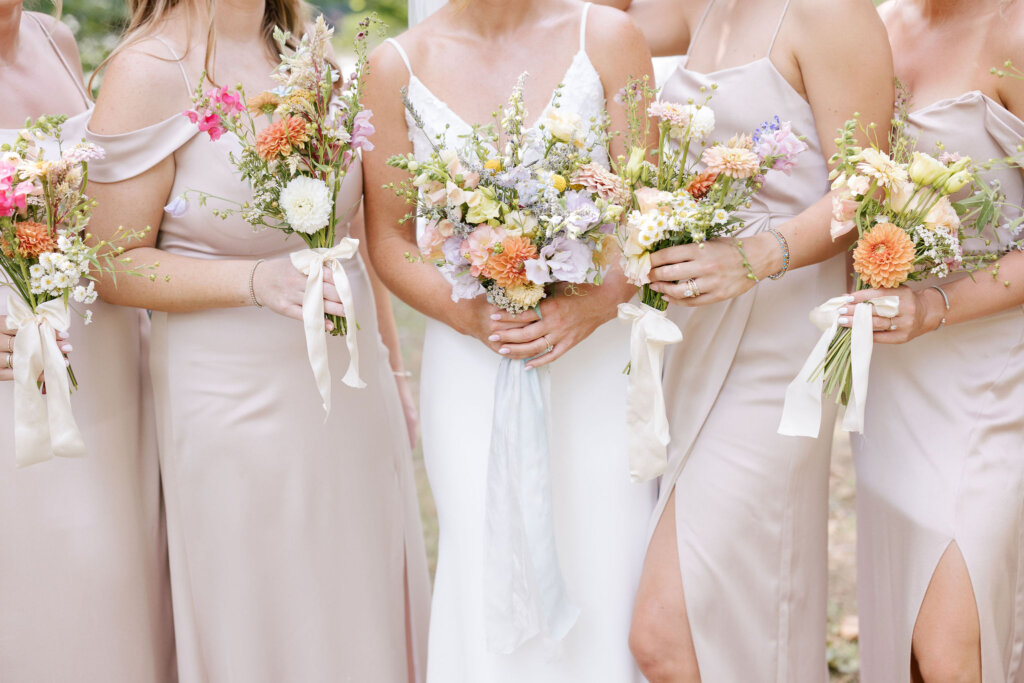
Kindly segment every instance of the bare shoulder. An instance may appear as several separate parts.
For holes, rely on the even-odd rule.
[[[164,44],[154,38],[147,38],[127,46],[116,53],[106,67],[95,111],[89,127],[99,134],[111,134],[132,131],[167,119],[189,108],[191,94],[188,90],[179,64]]]
[[[601,5],[591,5],[588,16],[587,35],[588,46],[592,44],[595,49],[611,49],[631,46],[635,43],[644,43],[644,38],[639,28],[626,13],[612,7]]]
[[[790,10],[796,17],[803,33],[812,43],[829,49],[844,48],[862,41],[886,40],[886,33],[879,11],[872,0],[792,0]],[[846,58],[855,58],[857,53],[850,53]],[[869,43],[869,47],[874,47],[874,43]]]
[[[368,70],[369,78],[379,84],[394,84],[397,90],[400,84],[404,85],[408,77],[408,70],[403,59],[395,45],[388,42],[383,42],[370,53],[368,60]],[[408,41],[409,30],[399,36],[397,40]]]

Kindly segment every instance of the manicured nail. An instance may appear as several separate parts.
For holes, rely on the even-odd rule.
[[[844,302],[850,303],[854,301],[855,301],[855,297],[851,295],[848,295],[843,298]]]
[[[57,339],[60,340],[65,340],[69,338],[69,333],[64,331],[59,331],[57,334]]]
[[[492,320],[496,320],[496,321],[501,319],[501,315],[497,313],[495,313],[490,316]]]
[[[489,341],[495,342],[500,340],[500,336],[498,334],[494,334],[489,337]]]
[[[848,324],[849,320],[848,318],[844,317],[840,317],[837,322],[841,325],[843,325]]]
[[[844,307],[838,310],[840,315],[845,315],[849,313],[849,312],[848,308]]]
[[[511,351],[507,348],[504,347],[499,350],[500,354],[504,355],[508,355]]]
[[[333,331],[334,327],[333,323],[329,321],[327,321],[325,325],[325,327],[328,332]]]
[[[70,344],[65,344],[60,347],[60,350],[64,353],[70,353],[73,349],[72,345]]]

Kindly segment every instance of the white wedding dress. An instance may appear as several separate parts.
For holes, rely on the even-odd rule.
[[[629,328],[613,319],[551,366],[550,433],[551,488],[557,553],[569,598],[581,613],[566,637],[553,645],[535,637],[508,655],[489,652],[486,642],[484,581],[486,488],[495,383],[501,357],[476,340],[434,320],[428,320],[422,360],[421,419],[425,462],[439,517],[440,536],[428,649],[427,683],[535,683],[581,681],[632,683],[642,680],[628,649],[628,631],[656,494],[655,483],[631,484],[626,450],[625,405],[626,377],[621,373],[629,357]],[[565,74],[560,106],[587,119],[600,116],[606,106],[603,85],[585,50],[587,4],[581,21],[579,50]],[[408,95],[432,136],[448,128],[447,141],[456,145],[459,135],[469,134],[470,127],[416,77],[405,52],[396,41],[391,41],[409,68]],[[430,153],[429,141],[406,116],[416,157],[424,160]]]

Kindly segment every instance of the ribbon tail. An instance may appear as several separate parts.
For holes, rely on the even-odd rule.
[[[345,338],[350,357],[350,361],[345,375],[341,381],[348,386],[354,388],[365,388],[366,384],[359,375],[359,355],[357,333],[354,325],[350,325]],[[343,267],[339,260],[333,259],[330,263],[335,285],[345,310],[346,315],[350,320],[355,314],[356,309],[351,284]]]
[[[71,403],[71,389],[65,360],[58,348],[54,330],[47,322],[40,326],[43,360],[45,369],[44,376],[47,390],[46,397],[46,408],[48,415],[50,442],[53,454],[59,457],[84,457],[86,453],[84,442],[72,412]]]
[[[331,410],[331,375],[328,361],[326,337],[324,325],[323,282],[323,270],[320,262],[315,262],[310,265],[302,308],[304,329],[309,360],[322,401],[326,419]]]
[[[41,336],[35,325],[21,327],[15,339],[12,363],[14,372],[15,462],[19,468],[46,461],[53,457],[46,401],[37,385],[37,379],[44,368]]]
[[[820,368],[826,356],[828,348],[838,329],[838,314],[818,340],[797,376],[787,387],[783,411],[778,430],[779,434],[790,436],[818,437],[820,432],[822,409],[822,395],[824,380],[823,373],[819,372],[817,377],[812,381],[812,377]]]
[[[845,431],[863,433],[863,428],[870,367],[873,348],[873,325],[872,320],[873,310],[871,304],[857,304],[854,311],[851,339],[851,360],[852,378],[850,395],[844,416],[842,426]]]

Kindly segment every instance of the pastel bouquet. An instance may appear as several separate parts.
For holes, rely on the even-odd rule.
[[[936,157],[914,149],[914,143],[905,134],[905,114],[894,119],[889,153],[875,145],[858,147],[855,136],[860,124],[856,118],[847,122],[837,138],[838,150],[832,161],[833,212],[830,229],[833,240],[856,229],[858,238],[852,248],[856,290],[896,288],[908,282],[945,277],[958,270],[974,271],[994,255],[964,253],[963,240],[980,232],[998,216],[997,196],[983,185],[970,158],[946,151]],[[872,315],[891,318],[898,314],[899,297],[881,296],[854,307],[852,327],[838,327],[839,309],[848,305],[845,296],[837,296],[811,311],[811,320],[824,333],[801,371],[787,391],[785,408],[779,432],[787,435],[818,436],[822,394],[847,407],[842,425],[847,431],[862,431],[873,337]]]
[[[705,143],[715,128],[715,114],[709,104],[711,96],[698,103],[650,102],[654,94],[644,81],[632,81],[622,94],[630,126],[629,157],[618,169],[633,198],[618,234],[625,277],[640,288],[641,307],[627,302],[619,307],[619,318],[632,324],[626,420],[630,428],[630,470],[633,481],[645,481],[662,474],[667,464],[668,425],[661,385],[663,347],[682,341],[681,331],[665,314],[669,302],[650,287],[651,254],[676,245],[696,244],[737,234],[745,225],[739,212],[761,188],[770,170],[789,174],[807,145],[792,129],[791,124],[776,117],[764,123],[750,135],[736,135],[725,142]],[[643,141],[650,139],[652,120],[657,128],[657,146],[650,161]],[[737,240],[738,258],[742,257],[742,242]]]
[[[497,126],[478,128],[464,147],[435,147],[429,159],[418,162],[413,155],[391,157],[388,164],[408,171],[413,178],[395,189],[417,207],[414,215],[425,222],[419,239],[420,257],[437,265],[452,284],[452,299],[458,301],[485,295],[491,303],[514,314],[536,307],[555,285],[601,284],[613,232],[628,197],[617,177],[593,160],[594,150],[605,143],[604,123],[593,126],[559,107],[559,91],[539,128],[524,127],[523,84],[521,77]],[[406,101],[415,121],[422,127],[420,116]]]
[[[324,316],[323,293],[323,268],[330,268],[346,311],[355,312],[351,289],[342,264],[358,254],[358,240],[340,235],[338,229],[357,207],[336,206],[342,184],[360,149],[372,149],[372,113],[360,104],[367,62],[366,38],[376,19],[363,19],[355,41],[356,66],[353,75],[346,81],[329,57],[332,32],[321,15],[297,43],[289,33],[277,28],[272,34],[281,51],[280,61],[272,77],[279,87],[248,97],[241,86],[204,89],[201,81],[193,97],[194,108],[184,114],[215,142],[227,131],[239,142],[240,152],[231,152],[231,161],[253,190],[252,200],[234,208],[214,212],[223,217],[236,212],[254,228],[268,228],[299,236],[308,248],[290,254],[293,265],[308,277],[303,306],[304,327],[310,360],[326,412],[330,411],[330,374],[324,330],[324,317],[333,323],[332,335],[345,335],[351,360],[343,383],[358,388],[366,386],[359,376],[357,343],[344,316]],[[184,196],[169,204],[169,212],[185,210]],[[200,192],[200,201],[225,199]]]
[[[477,127],[458,145],[441,146],[433,134],[423,131],[434,146],[428,158],[417,160],[413,155],[392,157],[388,164],[409,172],[412,178],[393,187],[417,208],[412,214],[423,221],[418,243],[422,259],[437,265],[452,284],[452,299],[458,301],[483,296],[500,308],[515,313],[534,308],[558,286],[567,290],[586,284],[599,285],[614,247],[614,230],[628,197],[619,178],[599,164],[607,157],[606,117],[587,122],[563,105],[559,88],[537,127],[527,127],[523,100],[524,74],[493,125]],[[554,539],[547,432],[550,402],[548,365],[527,371],[524,361],[502,358],[497,371],[488,470],[485,549],[486,639],[490,650],[507,654],[537,635],[558,641],[569,631],[580,612],[567,595],[559,565]],[[406,106],[417,126],[424,128],[422,119],[406,97]]]
[[[111,270],[120,253],[103,242],[86,244],[90,236],[85,232],[94,203],[85,193],[89,162],[104,157],[103,149],[83,141],[64,149],[61,131],[65,116],[46,116],[27,123],[13,143],[0,146],[0,269],[5,277],[0,283],[8,287],[6,326],[16,332],[11,363],[15,376],[15,437],[17,465],[24,466],[57,456],[72,457],[85,455],[84,445],[70,408],[70,392],[78,387],[76,377],[57,346],[56,333],[69,331],[73,303],[88,305],[97,299],[93,278],[99,270]],[[78,312],[89,323],[93,314],[89,309]],[[45,376],[46,392],[42,393],[41,375]]]

